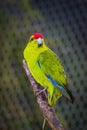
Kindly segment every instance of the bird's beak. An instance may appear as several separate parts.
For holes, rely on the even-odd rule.
[[[37,39],[38,45],[38,47],[42,46],[43,42],[42,44],[42,39],[40,38]]]

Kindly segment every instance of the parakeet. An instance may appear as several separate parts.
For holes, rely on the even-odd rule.
[[[73,96],[69,89],[67,87],[67,82],[66,75],[64,71],[63,67],[60,60],[56,54],[50,49],[47,47],[44,41],[44,36],[42,34],[38,33],[33,33],[30,38],[28,43],[23,52],[24,58],[26,61],[29,68],[30,72],[35,80],[36,80],[36,82],[40,84],[43,88],[46,87],[48,95],[48,104],[51,106],[55,105],[57,101],[62,95],[66,97],[69,101],[73,103]]]

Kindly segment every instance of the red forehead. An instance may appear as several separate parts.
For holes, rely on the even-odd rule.
[[[39,33],[37,33],[33,34],[33,35],[35,39],[39,38],[43,38],[43,35]]]

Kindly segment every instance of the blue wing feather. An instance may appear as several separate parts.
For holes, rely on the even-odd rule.
[[[63,91],[66,93],[66,89],[62,86],[57,83],[49,74],[46,74],[47,77],[51,82],[54,86]]]
[[[60,85],[48,74],[46,74],[47,77],[56,88],[58,88],[59,91],[65,96],[73,103],[73,96],[69,89],[67,89],[67,88]]]
[[[38,59],[37,63],[40,68],[40,61]]]

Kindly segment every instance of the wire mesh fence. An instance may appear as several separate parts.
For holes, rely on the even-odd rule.
[[[71,130],[75,129],[76,130],[87,130],[87,71],[87,14],[87,1],[85,0],[68,1],[68,0],[47,0],[42,1],[38,0],[28,0],[22,1],[24,0],[16,1],[18,0],[13,1],[9,0],[1,0],[0,3],[0,130],[20,130],[18,129],[25,130],[37,130],[41,129],[43,121],[43,117],[35,98],[33,92],[26,75],[22,66],[23,55],[23,51],[28,41],[29,37],[32,33],[39,32],[44,35],[46,44],[60,57],[68,78],[68,83],[75,97],[75,101],[73,105],[69,103],[62,97],[57,104],[57,113],[60,119],[67,128],[67,129]],[[46,129],[51,129],[48,125]]]

